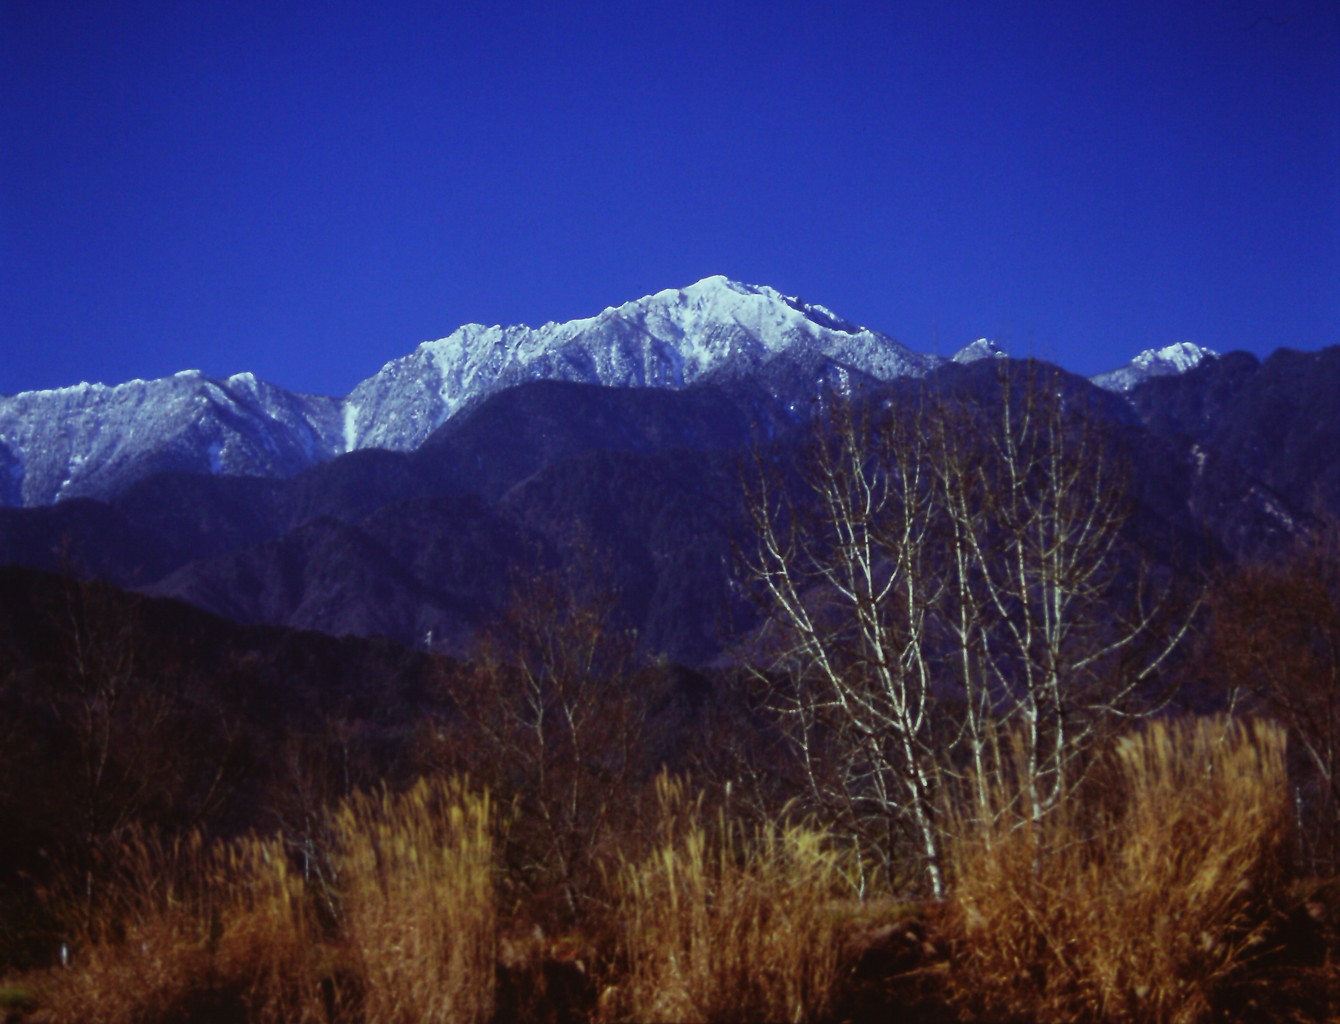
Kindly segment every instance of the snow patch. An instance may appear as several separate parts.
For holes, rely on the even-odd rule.
[[[1128,392],[1139,384],[1156,377],[1173,376],[1187,372],[1208,359],[1219,357],[1219,353],[1212,349],[1189,342],[1179,342],[1161,348],[1144,350],[1134,357],[1129,365],[1089,378],[1093,383],[1102,388],[1123,393]]]
[[[993,341],[986,338],[980,338],[960,350],[951,357],[952,362],[962,364],[970,363],[986,358],[1008,358],[1008,354]]]
[[[343,429],[342,433],[343,443],[343,452],[351,452],[356,448],[358,419],[360,407],[356,402],[346,401],[343,405]]]
[[[217,440],[210,443],[206,450],[207,462],[209,468],[209,472],[216,475],[222,473],[222,461],[221,457],[224,447],[223,443]]]

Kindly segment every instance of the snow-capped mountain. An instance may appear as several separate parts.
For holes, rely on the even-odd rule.
[[[342,443],[339,399],[293,394],[244,373],[213,381],[194,369],[153,381],[135,380],[117,385],[88,384],[0,397],[0,505],[42,505],[77,496],[106,496],[151,473],[172,470],[260,476],[287,476],[335,454]]]
[[[750,377],[775,393],[780,380],[792,391],[798,378],[819,389],[825,382],[921,376],[945,360],[912,351],[882,333],[849,322],[823,306],[806,303],[773,290],[716,276],[609,308],[592,317],[537,327],[467,325],[388,363],[342,399],[291,393],[245,373],[217,381],[190,370],[162,379],[113,385],[90,384],[0,397],[0,507],[43,505],[78,496],[110,497],[141,478],[166,470],[283,477],[356,448],[416,449],[445,420],[510,386],[533,380],[561,380],[612,386],[678,387]],[[1140,354],[1130,366],[1093,378],[1098,385],[1123,392],[1147,377],[1180,372],[1215,353],[1186,343]],[[952,357],[958,363],[1005,355],[993,342],[980,338]]]
[[[961,349],[951,357],[951,362],[962,364],[972,363],[985,358],[1008,358],[1008,355],[995,341],[985,338],[980,338]]]
[[[701,379],[746,376],[778,357],[820,356],[836,366],[885,380],[925,372],[940,360],[912,352],[889,337],[848,322],[822,306],[807,304],[769,288],[742,284],[717,276],[610,308],[593,317],[538,327],[466,325],[389,363],[342,399],[294,394],[244,374],[216,381],[190,370],[168,378],[115,385],[85,384],[0,398],[0,506],[40,505],[82,495],[107,496],[154,471],[173,470],[282,477],[355,448],[413,449],[452,415],[493,393],[527,380],[554,379],[610,385],[680,388]]]
[[[389,363],[354,389],[345,405],[345,440],[348,448],[374,447],[407,450],[418,446],[430,432],[462,408],[490,394],[527,380],[556,379],[616,386],[683,387],[703,378],[737,377],[756,371],[774,357],[800,352],[817,353],[846,368],[883,380],[925,373],[940,360],[912,352],[888,336],[847,322],[823,306],[807,304],[767,287],[746,285],[716,275],[679,290],[667,290],[608,309],[593,317],[538,327],[465,325],[447,337],[423,343],[413,353]]]
[[[1192,369],[1208,358],[1218,358],[1219,352],[1190,342],[1180,342],[1162,348],[1145,350],[1136,356],[1127,366],[1096,375],[1090,379],[1094,384],[1107,390],[1125,393],[1144,381],[1156,377],[1177,375]]]

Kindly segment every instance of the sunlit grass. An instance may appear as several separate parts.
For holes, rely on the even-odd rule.
[[[321,1020],[325,1016],[313,959],[315,936],[301,882],[290,869],[281,841],[248,837],[235,843],[206,845],[196,833],[179,842],[165,843],[151,836],[137,836],[120,845],[113,876],[100,882],[96,898],[71,926],[72,965],[48,972],[39,991],[44,1018],[56,1022],[111,1024],[178,1021],[209,1013],[234,1013],[256,1022],[304,1022]]]
[[[312,893],[290,864],[283,842],[277,836],[206,845],[197,834],[171,844],[140,835],[114,849],[115,869],[87,905],[67,886],[65,906],[85,908],[71,915],[72,964],[46,972],[36,992],[41,1018],[59,1024],[148,1024],[218,1016],[262,1024],[299,1024],[344,1020],[383,1024],[482,1021],[492,1014],[496,932],[494,912],[489,798],[456,781],[422,780],[403,795],[381,792],[353,796],[333,811],[336,920],[319,928]]]
[[[341,932],[365,987],[363,1014],[375,1024],[431,1024],[488,1020],[493,1010],[497,931],[493,884],[493,844],[490,799],[455,781],[422,780],[402,796],[383,792],[357,796],[343,804],[335,814],[336,868],[342,903]]]
[[[1227,991],[1248,999],[1253,966],[1286,894],[1289,815],[1284,732],[1276,726],[1207,719],[1184,722],[1154,722],[1118,742],[1109,767],[1111,809],[1104,815],[1074,803],[1035,823],[1016,813],[962,831],[953,846],[955,886],[952,897],[959,933],[952,978],[961,1004],[991,1019],[1189,1024],[1209,1019]],[[1000,808],[1019,806],[1013,794],[997,789]]]
[[[660,783],[662,838],[644,858],[623,863],[618,872],[615,918],[623,960],[617,987],[606,994],[604,1010],[609,1018],[642,1021],[807,1021],[820,1019],[831,1005],[839,969],[840,941],[832,908],[834,898],[852,893],[844,863],[823,834],[808,827],[775,825],[746,834],[719,816],[709,820],[698,803],[688,799],[681,784],[663,777]]]
[[[401,794],[385,789],[353,796],[330,810],[320,888],[304,879],[279,836],[210,844],[196,834],[172,843],[142,834],[123,842],[93,891],[84,876],[52,896],[64,909],[72,954],[71,965],[17,976],[11,1010],[51,1024],[148,1024],[200,1020],[298,1024],[406,1024],[492,1021],[507,1016],[593,1015],[603,1021],[825,1021],[844,1011],[856,958],[897,919],[946,930],[912,952],[920,973],[909,989],[866,978],[876,999],[896,1000],[900,991],[967,1019],[1188,1024],[1221,1018],[1226,1007],[1279,1011],[1282,982],[1302,1001],[1324,1007],[1333,986],[1326,968],[1288,974],[1272,959],[1289,893],[1290,818],[1283,732],[1271,724],[1207,720],[1151,723],[1114,744],[1092,773],[1099,783],[1037,822],[1022,812],[1020,785],[991,779],[995,815],[947,813],[952,889],[947,905],[928,915],[887,891],[858,902],[859,869],[850,850],[813,824],[784,820],[749,829],[711,810],[681,782],[663,776],[658,782],[659,814],[605,863],[605,909],[560,939],[547,939],[535,924],[508,918],[508,934],[534,938],[501,943],[494,810],[489,796],[456,779],[425,778]],[[497,992],[499,977],[532,979],[534,990]],[[575,988],[545,982],[558,965]]]

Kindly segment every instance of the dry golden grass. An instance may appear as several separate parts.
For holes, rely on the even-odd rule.
[[[234,1014],[256,1022],[307,1022],[325,1019],[320,984],[312,963],[314,936],[300,880],[291,875],[281,842],[254,838],[207,847],[196,834],[174,844],[139,835],[119,849],[115,877],[102,883],[100,897],[72,930],[74,958],[71,968],[49,971],[38,988],[39,1019],[62,1024],[138,1024],[187,1020],[208,1014]]]
[[[663,777],[660,781],[663,839],[643,859],[622,864],[616,879],[615,926],[619,933],[621,978],[602,998],[602,1016],[608,1019],[644,1021],[808,1021],[821,1018],[830,1005],[839,970],[839,936],[830,907],[836,895],[851,891],[841,860],[821,833],[802,827],[771,827],[746,837],[722,819],[706,822],[699,803],[687,800],[681,785]]]
[[[1288,891],[1289,816],[1283,732],[1273,725],[1215,720],[1152,724],[1118,743],[1098,771],[1106,786],[1034,823],[1020,813],[1019,789],[996,783],[992,824],[950,820],[953,892],[945,912],[951,954],[947,972],[934,972],[964,1017],[993,1020],[1198,1024],[1230,1005],[1244,1008],[1281,978],[1262,965]],[[495,906],[493,811],[489,798],[458,780],[431,779],[397,795],[385,790],[351,797],[332,812],[324,930],[313,913],[317,897],[294,872],[279,838],[207,845],[197,836],[172,844],[140,836],[118,850],[117,867],[89,906],[73,930],[73,966],[21,979],[37,1008],[32,1021],[53,1024],[153,1024],[200,1020],[308,1024],[422,1024],[489,1021],[498,1015],[499,926]],[[855,864],[816,829],[779,823],[749,832],[687,796],[683,785],[664,777],[658,782],[661,812],[646,851],[610,867],[608,984],[596,1011],[603,1021],[816,1021],[836,1013],[844,979],[843,942],[871,931],[852,899]],[[540,936],[514,974],[547,978],[563,951]],[[556,981],[544,988],[546,1012],[574,1011],[573,997]],[[581,989],[585,966],[568,980]]]
[[[402,796],[383,792],[357,796],[343,803],[334,816],[337,851],[335,861],[342,901],[341,932],[363,986],[362,1019],[371,1024],[429,1024],[488,1020],[493,1011],[497,933],[493,880],[492,812],[488,795],[471,792],[462,782],[424,779]]]
[[[952,984],[963,1007],[989,1019],[1190,1024],[1208,1019],[1231,989],[1241,1001],[1251,997],[1252,970],[1287,890],[1286,854],[1290,824],[1283,730],[1272,724],[1203,719],[1186,722],[1156,722],[1118,742],[1111,761],[1112,805],[1106,817],[1082,819],[1083,807],[1065,807],[1036,824],[1006,814],[992,825],[966,828],[953,845],[955,888],[952,899],[958,933]],[[1000,807],[1010,807],[1013,794],[997,792]]]
[[[422,780],[405,794],[360,794],[342,803],[332,815],[338,913],[332,934],[323,934],[314,921],[312,893],[292,869],[281,840],[252,838],[207,846],[197,835],[171,844],[140,836],[116,849],[113,877],[100,883],[91,905],[67,892],[64,906],[86,906],[73,933],[72,967],[47,971],[37,988],[38,1020],[59,1024],[151,1024],[207,1019],[243,1020],[255,1024],[314,1024],[343,1021],[382,1024],[484,1021],[491,1016],[494,998],[495,931],[489,798],[456,781]]]

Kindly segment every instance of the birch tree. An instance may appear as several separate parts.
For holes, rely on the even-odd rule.
[[[1115,719],[1146,712],[1158,704],[1149,685],[1188,631],[1196,600],[1178,606],[1167,582],[1157,587],[1127,528],[1133,511],[1129,470],[1112,439],[1086,405],[1091,393],[1068,386],[1060,370],[1030,363],[1002,372],[1000,399],[996,404],[968,403],[979,429],[950,435],[941,453],[947,510],[967,549],[974,599],[981,610],[984,676],[976,690],[990,695],[995,725],[1010,724],[1022,729],[1025,760],[1023,784],[1029,815],[1035,819],[1051,811],[1069,793],[1097,734]],[[964,436],[972,437],[977,453],[964,457]]]
[[[1083,403],[1084,392],[1037,364],[1003,364],[989,393],[927,386],[881,408],[834,401],[817,421],[790,480],[760,459],[747,502],[754,539],[744,566],[767,610],[766,653],[758,674],[770,682],[770,702],[794,743],[810,796],[860,839],[890,855],[900,835],[912,839],[933,895],[943,895],[941,811],[953,779],[971,780],[970,795],[980,813],[989,811],[991,782],[1007,769],[995,739],[1006,729],[1020,732],[1025,756],[1018,785],[1028,816],[1048,814],[1074,786],[1087,749],[1112,716],[1141,713],[1150,680],[1186,631],[1188,616],[1167,631],[1168,594],[1154,595],[1126,529],[1130,513],[1124,468]]]
[[[937,897],[943,894],[939,835],[935,820],[938,787],[929,638],[930,617],[942,585],[930,562],[936,498],[920,437],[908,424],[839,402],[824,413],[801,456],[799,500],[782,477],[760,471],[748,505],[757,546],[746,562],[747,573],[757,583],[770,614],[768,676],[785,680],[771,695],[771,703],[794,742],[811,797],[877,850],[890,851],[900,828],[909,828]]]

